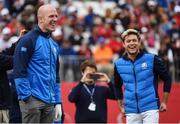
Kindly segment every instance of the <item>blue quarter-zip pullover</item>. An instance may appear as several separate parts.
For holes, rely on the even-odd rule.
[[[60,89],[59,68],[59,47],[55,41],[51,38],[51,34],[42,32],[39,27],[36,27],[21,38],[15,50],[14,59],[14,70],[15,82],[19,100],[23,100],[26,101],[30,96],[34,96],[34,97],[43,101],[47,103],[51,103],[56,104],[61,103],[60,93]]]

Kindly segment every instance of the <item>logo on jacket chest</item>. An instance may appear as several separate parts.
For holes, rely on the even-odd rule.
[[[141,68],[144,70],[147,69],[148,66],[146,62],[144,62],[141,64]]]

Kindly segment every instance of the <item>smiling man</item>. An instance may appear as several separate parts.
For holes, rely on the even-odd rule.
[[[15,82],[19,100],[20,107],[22,114],[22,123],[53,123],[53,117],[54,105],[55,107],[55,120],[59,120],[62,114],[61,107],[60,89],[59,68],[59,49],[58,45],[51,37],[51,32],[55,31],[56,24],[58,17],[55,7],[49,4],[41,6],[38,10],[37,16],[38,20],[38,26],[36,27],[20,38],[19,42],[15,50],[14,59],[14,72]]]
[[[167,111],[168,95],[171,89],[171,79],[162,61],[158,56],[148,53],[143,52],[140,50],[141,44],[141,40],[140,35],[138,31],[134,29],[129,29],[122,33],[121,38],[122,36],[123,43],[125,50],[125,54],[115,62],[114,75],[116,91],[117,96],[119,100],[120,111],[126,115],[126,122],[129,124],[155,123],[159,123],[159,111]],[[160,102],[158,94],[158,76],[164,81],[164,92],[163,97],[161,103]],[[124,85],[124,103],[123,98],[122,85]]]

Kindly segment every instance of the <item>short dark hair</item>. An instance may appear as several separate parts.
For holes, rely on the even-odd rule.
[[[84,72],[87,67],[89,67],[94,68],[97,72],[97,69],[96,64],[92,61],[88,60],[84,60],[86,61],[82,62],[81,67],[80,65],[81,71],[82,72]]]
[[[136,35],[139,40],[140,40],[140,34],[137,30],[133,29],[128,29],[121,34],[121,38],[123,41],[124,42],[126,36],[131,35],[129,34],[133,34]]]

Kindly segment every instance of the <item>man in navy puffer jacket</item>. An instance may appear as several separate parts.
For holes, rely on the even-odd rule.
[[[114,73],[116,92],[118,99],[119,99],[120,109],[122,113],[126,114],[126,122],[130,124],[135,123],[158,123],[159,119],[159,111],[166,111],[167,109],[168,95],[171,89],[171,79],[169,75],[165,66],[162,61],[158,56],[140,51],[141,43],[140,35],[138,31],[134,29],[129,29],[124,32],[123,32],[121,36],[122,36],[123,44],[125,48],[125,53],[122,57],[115,61]],[[164,82],[164,92],[162,101],[160,102],[158,95],[158,77],[160,77]],[[123,100],[122,85],[124,85],[124,107],[123,104]]]

